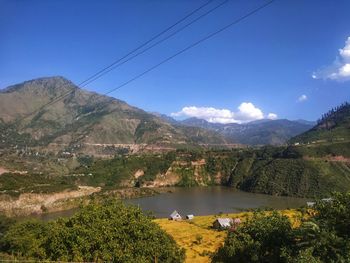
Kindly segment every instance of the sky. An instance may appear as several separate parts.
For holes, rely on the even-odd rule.
[[[163,113],[177,118],[198,117],[213,122],[227,123],[232,122],[242,123],[263,118],[278,118],[316,120],[323,113],[345,101],[350,101],[350,0],[276,0],[272,4],[237,24],[169,61],[109,95],[147,111]],[[208,1],[204,0],[101,0],[72,1],[68,0],[0,0],[0,88],[35,78],[51,76],[64,76],[77,84],[129,52]],[[214,11],[171,38],[88,85],[86,89],[103,94],[129,80],[193,43],[267,2],[263,0],[230,0]],[[214,0],[192,16],[177,26],[182,26],[225,0]]]

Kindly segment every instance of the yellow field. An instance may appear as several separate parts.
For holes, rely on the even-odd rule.
[[[173,221],[166,219],[156,219],[155,222],[159,224],[162,229],[163,229],[174,238],[178,245],[186,250],[186,262],[201,263],[210,262],[210,253],[215,252],[218,248],[223,243],[226,236],[226,231],[218,231],[211,228],[213,222],[219,217],[240,218],[243,222],[253,214],[250,212],[246,212],[242,213],[216,215],[202,216],[197,216],[192,220]],[[294,227],[300,223],[301,213],[295,210],[284,210],[280,212],[289,217],[293,223]]]

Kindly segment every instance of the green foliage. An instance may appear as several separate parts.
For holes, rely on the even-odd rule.
[[[315,210],[316,216],[303,223],[298,227],[293,229],[288,218],[275,212],[271,214],[261,213],[257,213],[245,223],[237,228],[234,232],[229,232],[224,245],[218,249],[217,253],[213,256],[213,262],[282,262],[295,263],[346,262],[350,262],[350,238],[349,234],[350,224],[349,216],[350,202],[350,193],[343,194],[339,193],[335,193],[331,202],[325,201],[318,201]]]
[[[326,196],[335,190],[345,192],[350,186],[350,165],[345,162],[336,162],[325,159],[331,153],[335,155],[349,151],[350,147],[349,143],[342,143],[326,146],[315,146],[311,148],[290,146],[286,147],[264,147],[257,149],[252,149],[225,151],[192,151],[180,150],[159,155],[151,154],[118,156],[111,160],[101,160],[97,159],[87,167],[81,167],[74,172],[80,174],[92,174],[92,176],[86,176],[79,179],[83,183],[108,187],[117,187],[122,180],[131,180],[137,170],[142,170],[145,174],[136,180],[136,185],[141,185],[145,182],[154,180],[158,174],[163,174],[171,167],[181,178],[177,185],[188,187],[200,184],[211,185],[217,183],[250,192],[256,192],[275,195],[296,196],[303,197],[308,196],[313,197]],[[200,160],[205,159],[205,165],[195,167],[191,162]],[[175,160],[184,163],[181,165],[174,163]]]
[[[297,143],[295,142],[303,143],[307,143],[325,141],[329,142],[346,141],[350,141],[350,134],[349,130],[350,126],[350,105],[347,101],[341,105],[329,111],[328,113],[324,114],[315,127],[310,130],[295,137],[290,140],[291,143]]]
[[[344,194],[338,193],[333,193],[331,201],[319,201],[316,205],[316,209],[318,212],[316,215],[316,219],[319,223],[322,228],[328,229],[335,232],[339,236],[345,238],[350,239],[350,192]]]
[[[93,203],[83,208],[72,217],[67,219],[59,219],[53,222],[45,223],[34,221],[26,221],[12,225],[4,237],[5,251],[9,254],[17,255],[28,259],[32,258],[38,260],[85,261],[132,262],[184,262],[184,251],[178,248],[174,240],[168,235],[156,224],[152,222],[150,218],[142,214],[139,208],[123,205],[122,203],[111,200],[106,200],[101,204]]]
[[[195,179],[194,171],[193,168],[189,167],[177,167],[175,172],[181,176],[180,182],[176,185],[178,186],[189,187],[197,186],[198,184],[198,183]]]
[[[0,251],[3,251],[4,247],[3,241],[3,237],[10,227],[12,225],[15,223],[15,220],[11,218],[9,218],[5,216],[0,214]]]
[[[337,142],[335,143],[328,143],[313,145],[302,146],[296,147],[290,147],[294,153],[299,155],[300,156],[316,157],[339,156],[350,157],[350,142]]]
[[[40,174],[21,174],[5,173],[0,176],[0,191],[12,195],[18,195],[21,193],[31,192],[38,193],[46,193],[57,192],[69,189],[75,189],[77,188],[74,183],[75,178],[69,177],[51,177]]]
[[[220,248],[213,262],[284,262],[283,257],[284,252],[282,248],[286,248],[288,244],[292,242],[291,237],[292,227],[287,217],[282,216],[275,212],[272,215],[266,216],[257,213],[247,222],[235,232],[229,232],[225,242],[225,246]]]

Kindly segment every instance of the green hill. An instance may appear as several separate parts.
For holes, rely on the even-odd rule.
[[[325,114],[317,121],[317,125],[308,131],[299,135],[295,137],[290,140],[291,143],[297,143],[302,144],[322,142],[327,142],[346,141],[350,140],[350,105],[347,101],[341,105],[331,110]]]

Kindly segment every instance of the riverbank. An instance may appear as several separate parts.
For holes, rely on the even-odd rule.
[[[226,231],[219,231],[212,228],[212,225],[215,220],[220,217],[235,218],[239,218],[244,223],[248,218],[252,216],[253,212],[244,212],[240,213],[234,213],[203,216],[195,216],[194,219],[190,220],[173,221],[166,218],[158,219],[154,220],[158,225],[170,235],[171,235],[180,247],[186,249],[186,263],[207,263],[211,262],[210,257],[223,243],[226,237],[227,233]],[[282,210],[280,212],[284,215],[288,216],[292,222],[294,226],[298,226],[302,217],[302,213],[294,209]]]
[[[112,197],[118,199],[133,199],[156,195],[162,193],[169,192],[169,190],[164,188],[127,188],[113,189],[106,191],[102,191],[100,187],[79,186],[77,190],[70,190],[54,193],[39,194],[37,193],[28,193],[22,194],[17,197],[10,196],[5,194],[0,195],[0,213],[10,217],[23,217],[33,215],[39,215],[67,211],[77,208],[81,205],[89,203],[92,198],[99,198]]]

